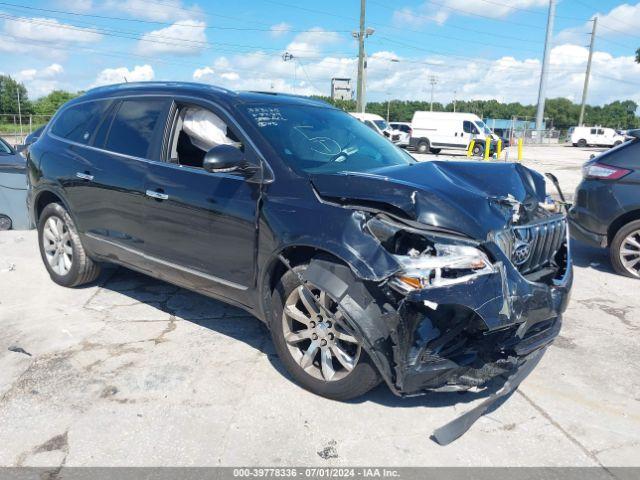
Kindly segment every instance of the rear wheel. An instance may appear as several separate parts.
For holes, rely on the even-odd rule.
[[[45,207],[40,216],[38,223],[39,246],[43,262],[52,280],[61,286],[73,287],[88,283],[96,279],[100,272],[100,267],[88,257],[78,235],[76,228],[69,214],[63,206],[57,203],[51,203]]]
[[[420,140],[417,145],[416,149],[418,153],[422,154],[426,154],[429,150],[430,148],[430,144],[428,140]]]
[[[610,255],[613,266],[617,273],[631,277],[640,279],[640,220],[636,220],[626,225],[619,230],[612,241],[610,248]]]
[[[585,139],[581,139],[577,142],[577,146],[583,148],[587,146],[587,141]]]
[[[287,271],[278,284],[273,294],[270,328],[272,338],[277,352],[284,365],[296,382],[309,391],[325,397],[337,400],[348,400],[362,395],[377,385],[381,381],[378,372],[363,348],[360,341],[349,333],[345,327],[345,320],[338,311],[336,302],[332,300],[326,292],[314,287],[310,287],[314,296],[332,315],[327,315],[317,304],[305,288],[301,286],[297,277],[293,272]],[[297,266],[295,270],[301,273],[307,266]]]

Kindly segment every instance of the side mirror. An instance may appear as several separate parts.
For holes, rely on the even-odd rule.
[[[205,155],[203,163],[203,168],[207,171],[212,173],[221,172],[231,172],[243,169],[248,166],[243,152],[234,146],[222,144],[211,148]]]

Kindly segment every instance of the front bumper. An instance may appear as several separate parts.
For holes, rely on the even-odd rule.
[[[388,286],[363,284],[356,279],[347,267],[342,268],[320,260],[313,260],[304,275],[305,280],[329,293],[339,304],[355,334],[362,340],[364,347],[392,391],[401,396],[418,394],[428,391],[457,391],[484,386],[498,376],[507,376],[517,370],[530,355],[550,344],[560,332],[563,312],[567,309],[573,278],[573,271],[567,242],[566,263],[560,273],[550,283],[533,283],[524,278],[496,245],[490,252],[496,261],[497,271],[465,283],[413,292],[398,302],[394,301],[394,294]]]

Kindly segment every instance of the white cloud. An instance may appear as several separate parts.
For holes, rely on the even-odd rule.
[[[281,37],[287,34],[291,31],[292,27],[288,23],[284,22],[282,22],[272,26],[270,29],[270,33],[272,37],[277,38]]]
[[[142,54],[161,54],[165,53],[178,54],[196,54],[202,51],[206,46],[207,37],[205,33],[206,23],[198,20],[183,20],[168,27],[144,34],[138,42],[137,51]]]
[[[32,99],[40,97],[47,94],[56,89],[61,88],[60,77],[64,72],[64,68],[59,64],[55,63],[41,69],[31,68],[22,70],[12,75],[17,80],[24,83]]]
[[[537,100],[541,61],[537,58],[518,58],[507,56],[492,60],[465,61],[447,56],[434,55],[416,59],[405,58],[392,51],[371,52],[368,63],[367,85],[368,98],[372,101],[389,98],[405,100],[429,100],[430,86],[424,79],[436,74],[439,81],[435,90],[435,101],[449,103],[455,97],[460,100],[496,99],[500,101],[534,104]],[[301,62],[283,62],[280,58],[258,52],[232,57],[217,57],[211,66],[195,70],[194,76],[197,80],[237,90],[269,90],[306,95],[316,94],[329,95],[331,77],[356,78],[356,58],[339,58],[326,56],[319,60],[311,59]],[[632,56],[615,57],[606,52],[596,50],[593,61],[589,103],[602,104],[622,99],[632,99],[640,104],[640,87],[632,80],[640,78],[640,65],[636,64]],[[581,97],[588,52],[586,48],[573,44],[564,44],[552,48],[548,85],[548,98],[565,97],[577,103]]]
[[[342,38],[338,33],[326,31],[319,27],[314,27],[308,31],[300,33],[294,37],[293,41],[285,49],[295,56],[304,57],[314,56],[320,54],[325,46],[338,43],[340,42]]]
[[[140,66],[136,66],[131,70],[125,67],[103,69],[98,75],[95,81],[91,86],[92,87],[129,82],[144,81],[149,81],[154,79],[154,70],[149,64]]]
[[[103,5],[103,10],[110,11],[119,11],[133,17],[156,21],[171,22],[200,17],[202,13],[201,9],[195,5],[188,7],[183,4],[181,0],[163,0],[160,2],[153,2],[151,3],[146,0],[107,0]]]
[[[505,3],[493,2],[461,0],[444,0],[441,4],[441,8],[437,8],[428,0],[416,8],[407,7],[403,7],[395,11],[393,17],[395,23],[401,25],[420,26],[429,22],[434,22],[438,24],[442,24],[450,17],[454,15],[480,15],[493,18],[503,18],[513,13],[517,13],[518,9],[532,9],[538,7],[548,7],[548,0],[511,0]]]
[[[196,80],[206,79],[206,78],[211,76],[215,73],[213,69],[209,67],[203,67],[205,68],[200,68],[195,70],[193,74],[193,79]]]
[[[613,37],[630,35],[633,36],[637,34],[637,26],[640,21],[640,3],[633,5],[625,3],[614,8],[607,13],[596,13],[592,17],[598,16],[598,26],[597,37]],[[589,21],[580,26],[566,29],[560,32],[556,37],[556,41],[561,42],[584,42],[587,34],[591,33],[593,24]]]
[[[5,20],[3,28],[4,34],[19,42],[19,40],[28,40],[36,42],[46,42],[54,47],[57,44],[70,44],[93,43],[101,40],[102,35],[90,29],[62,23],[55,19],[50,18],[38,17],[29,18],[25,17],[21,17],[17,20]]]

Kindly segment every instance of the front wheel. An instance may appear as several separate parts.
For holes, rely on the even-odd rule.
[[[483,146],[479,144],[475,144],[472,152],[473,154],[473,156],[479,157],[483,157],[484,155],[484,148]]]
[[[624,142],[620,141],[616,141],[613,146],[616,147],[622,144]]]
[[[52,280],[57,284],[68,287],[73,287],[88,283],[96,279],[100,272],[100,267],[88,257],[79,237],[74,223],[66,209],[58,203],[51,203],[45,207],[40,216],[38,223],[38,232],[40,252],[44,264]]]
[[[610,255],[613,266],[617,273],[634,278],[640,279],[640,220],[636,220],[625,225],[618,231],[613,240],[610,247]]]
[[[416,149],[418,154],[425,154],[429,151],[430,147],[430,143],[426,140],[421,140],[417,145]]]
[[[577,142],[577,146],[583,148],[588,146],[587,141],[585,139],[581,139]]]
[[[324,291],[310,286],[315,301],[306,289],[302,287],[296,275],[288,270],[280,280],[273,294],[270,327],[271,335],[277,352],[286,369],[298,384],[309,391],[328,398],[344,401],[361,396],[380,383],[379,374],[357,338],[350,334],[345,327],[345,321],[336,304]],[[301,273],[306,266],[297,266],[295,270]],[[321,303],[330,314],[318,307],[317,303]]]

